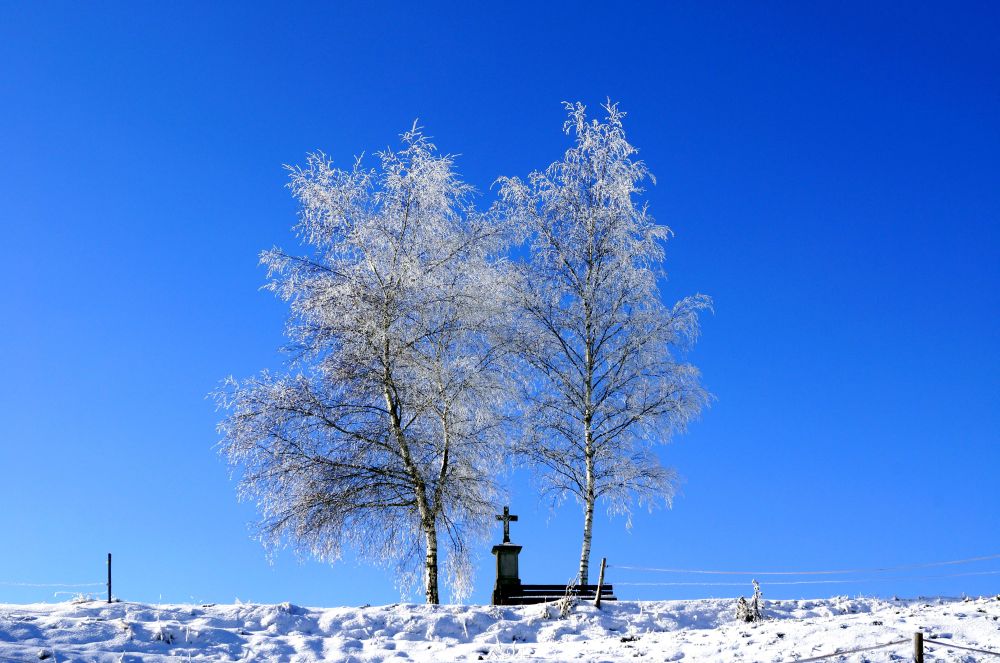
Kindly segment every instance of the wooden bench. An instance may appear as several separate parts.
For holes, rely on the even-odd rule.
[[[498,587],[494,592],[493,602],[497,605],[529,605],[561,600],[568,595],[581,600],[592,601],[597,598],[598,585],[576,585],[570,586],[554,584],[545,585],[511,584]],[[603,584],[600,590],[601,601],[612,601],[617,600],[613,593],[613,586],[609,584]]]

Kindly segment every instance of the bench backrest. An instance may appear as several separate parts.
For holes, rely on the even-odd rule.
[[[568,596],[590,600],[596,599],[598,585],[580,585],[570,586],[554,584],[550,585],[523,585],[502,588],[501,593],[503,602],[507,604],[523,604],[538,603],[558,600]],[[613,593],[613,585],[607,584],[601,586],[600,593],[602,600],[617,600]]]

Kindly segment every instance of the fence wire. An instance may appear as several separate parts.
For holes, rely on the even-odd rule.
[[[624,570],[686,574],[725,575],[774,576],[791,575],[795,576],[814,575],[841,575],[859,573],[883,573],[963,564],[1000,559],[1000,554],[989,555],[963,559],[936,562],[884,567],[831,570],[783,571],[743,571],[645,567],[639,566],[615,565],[608,564],[606,568],[614,568]]]
[[[897,641],[845,651],[839,651],[828,654],[807,658],[796,659],[794,663],[806,663],[810,661],[817,661],[835,657],[839,657],[861,652],[870,651],[896,646],[911,642],[908,638]]]
[[[15,587],[38,588],[74,588],[97,587],[106,587],[108,582],[92,583],[37,583],[10,581],[0,581],[0,586]]]
[[[832,584],[856,584],[878,582],[931,580],[973,576],[1000,575],[1000,569],[991,571],[971,572],[964,573],[917,576],[897,576],[870,578],[836,579],[785,581],[768,581],[767,586],[809,585]],[[624,586],[699,586],[738,587],[746,586],[746,582],[698,582],[688,581],[666,582],[619,582],[613,584]]]
[[[923,641],[925,645],[929,644],[929,645],[948,648],[952,648],[967,651],[996,656],[1000,656],[1000,651],[994,651],[978,649],[949,643],[934,639],[925,638]]]
[[[913,641],[908,639],[904,639],[888,643],[843,651],[839,651],[827,654],[806,658],[796,659],[796,663],[805,663],[849,655],[862,652],[875,650],[902,645]],[[1000,652],[980,649],[948,643],[939,640],[925,638],[921,641],[925,647],[928,645],[955,649],[994,656],[1000,656]]]

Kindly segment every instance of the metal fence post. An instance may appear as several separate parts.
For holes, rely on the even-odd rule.
[[[107,558],[107,601],[109,604],[112,603],[112,557],[111,553],[108,553]]]

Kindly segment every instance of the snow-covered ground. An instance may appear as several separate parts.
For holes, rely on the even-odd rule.
[[[767,620],[757,625],[735,622],[733,599],[605,603],[601,611],[586,603],[575,606],[569,616],[561,619],[554,605],[516,607],[395,605],[358,608],[305,608],[292,605],[158,605],[92,602],[0,606],[0,660],[7,661],[333,661],[679,661],[793,661],[829,653],[911,638],[915,631],[957,645],[1000,651],[1000,597],[971,599],[891,600],[843,597],[819,600],[766,602]],[[827,661],[912,661],[912,643]],[[1000,658],[943,647],[928,647],[927,661],[992,661],[1000,663]]]

